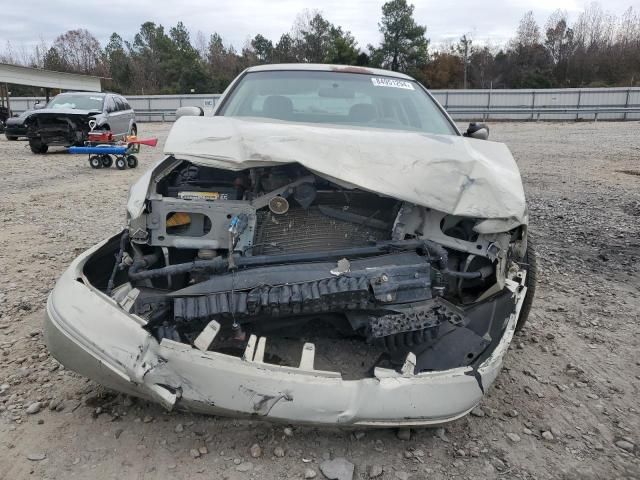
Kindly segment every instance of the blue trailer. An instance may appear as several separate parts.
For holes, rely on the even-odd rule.
[[[80,146],[73,146],[68,148],[69,154],[85,154],[89,155],[89,163],[91,167],[96,169],[101,168],[109,168],[113,163],[114,159],[110,156],[115,155],[115,164],[117,168],[122,170],[126,168],[136,168],[138,164],[138,158],[133,154],[139,152],[139,143],[130,143],[126,145],[103,144]]]

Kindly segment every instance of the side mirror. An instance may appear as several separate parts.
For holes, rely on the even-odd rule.
[[[204,116],[204,111],[201,107],[193,106],[185,106],[177,109],[175,114],[176,120],[184,116]]]
[[[467,131],[464,134],[464,136],[477,139],[486,140],[489,138],[489,128],[486,124],[482,123],[477,123],[473,122],[469,124]]]
[[[46,107],[46,105],[45,103],[41,103],[38,99],[38,101],[36,101],[33,107],[34,110],[37,110],[42,109]]]

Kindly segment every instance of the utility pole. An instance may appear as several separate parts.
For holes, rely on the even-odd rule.
[[[467,89],[468,62],[469,48],[470,40],[468,40],[465,33],[461,39],[461,41],[463,48],[463,89]]]

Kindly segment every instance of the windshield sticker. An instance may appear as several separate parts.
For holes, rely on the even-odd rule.
[[[405,89],[410,90],[414,90],[414,87],[412,83],[408,81],[401,80],[389,78],[377,78],[373,77],[375,78],[371,78],[373,85],[381,87],[388,87]]]

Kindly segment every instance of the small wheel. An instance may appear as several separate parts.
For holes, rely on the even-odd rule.
[[[115,162],[118,169],[123,170],[126,168],[127,164],[127,163],[124,157],[117,157]]]
[[[129,155],[125,158],[127,158],[127,164],[129,168],[136,168],[138,164],[138,160],[136,156],[134,155]]]
[[[112,166],[113,162],[113,160],[111,156],[107,154],[102,154],[104,155],[101,155],[102,166],[106,168],[108,168]]]
[[[97,155],[93,155],[89,157],[89,162],[91,167],[95,169],[97,169],[101,168],[103,164],[102,161],[101,156]]]

